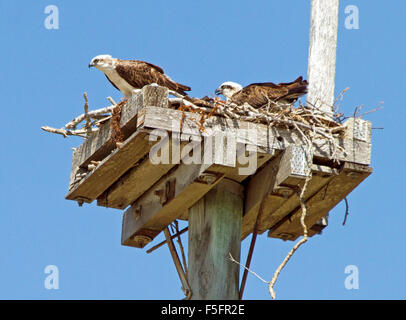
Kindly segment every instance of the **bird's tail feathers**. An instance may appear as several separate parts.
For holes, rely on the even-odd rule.
[[[188,94],[184,92],[186,91],[190,91],[191,89],[191,88],[185,85],[178,83],[177,84],[177,89],[176,91],[181,94],[183,95],[187,95]]]

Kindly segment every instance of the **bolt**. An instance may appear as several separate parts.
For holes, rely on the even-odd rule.
[[[132,239],[136,247],[143,247],[152,241],[152,238],[144,235],[134,235]]]

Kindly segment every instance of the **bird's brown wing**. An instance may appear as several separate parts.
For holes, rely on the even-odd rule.
[[[125,60],[128,62],[138,64],[144,64],[149,66],[153,68],[162,74],[164,74],[165,73],[163,69],[160,67],[151,63],[143,61],[137,60]]]
[[[300,75],[297,79],[291,82],[284,83],[280,83],[277,85],[285,85],[287,86],[298,83],[302,83],[303,81],[303,77],[301,76]],[[305,82],[307,82],[306,80]]]
[[[278,86],[273,83],[269,82],[270,83],[257,83],[251,84],[245,87],[231,97],[231,101],[239,105],[246,103],[250,104],[253,108],[258,108],[268,104],[270,100],[271,101],[275,101],[284,96],[288,93],[288,89],[284,86]]]
[[[308,82],[305,80],[300,76],[299,78],[294,81],[290,83],[282,83],[278,84],[278,86],[282,86],[288,89],[288,94],[287,92],[286,96],[280,98],[292,103],[296,101],[299,97],[307,93],[307,90]]]
[[[161,86],[164,86],[171,90],[175,91],[183,95],[187,94],[183,91],[189,91],[192,89],[189,87],[175,82],[166,75],[164,73],[163,69],[147,62],[135,60],[119,60],[115,68],[118,74],[124,79],[132,86],[137,89],[140,89],[144,86],[149,84],[156,83]]]
[[[261,83],[254,83],[245,87],[239,92],[232,96],[232,100],[235,100],[238,105],[242,104],[245,102],[256,108],[266,105],[270,102],[276,102],[282,100],[287,103],[293,103],[301,96],[307,93],[307,88],[308,82],[300,75],[295,81],[284,83],[275,84],[271,82]]]
[[[215,100],[207,96],[206,96],[202,98],[191,98],[191,102],[197,106],[200,107],[213,107],[214,101]]]

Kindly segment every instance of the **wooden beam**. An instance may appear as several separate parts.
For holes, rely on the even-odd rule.
[[[179,217],[189,208],[209,191],[223,178],[223,174],[209,172],[205,171],[210,167],[210,164],[185,164],[181,163],[158,181],[152,188],[145,193],[126,210],[123,217],[122,240],[123,245],[138,247],[143,247],[149,242],[144,240],[148,237],[150,241],[163,230],[166,226]],[[140,236],[143,240],[139,241]]]
[[[327,215],[332,208],[333,208],[352,191],[365,179],[372,173],[372,168],[352,163],[345,163],[339,174],[339,175],[334,176],[328,184],[306,200],[308,210],[305,222],[309,229],[320,220],[319,219]],[[270,237],[275,237],[279,238],[283,235],[289,235],[286,240],[296,240],[299,236],[303,235],[303,229],[300,223],[301,210],[300,206],[287,215],[280,221],[270,228],[268,235]],[[314,234],[317,232],[310,232],[309,236]]]
[[[303,136],[295,130],[291,130],[280,128],[277,129],[272,126],[267,125],[227,119],[218,117],[212,117],[205,125],[205,132],[201,132],[200,127],[195,123],[199,120],[199,116],[195,113],[185,112],[185,116],[182,127],[182,133],[202,137],[213,135],[220,131],[226,131],[229,136],[235,135],[235,141],[242,144],[251,145],[257,147],[258,152],[268,153],[272,150],[283,150],[288,146],[293,144],[298,145],[306,145]],[[174,132],[179,132],[181,120],[183,117],[181,111],[161,108],[147,107],[139,111],[142,118],[142,127],[152,129],[161,129]],[[337,150],[336,154],[339,161],[349,161],[353,162],[352,159],[356,159],[356,163],[368,165],[370,162],[370,141],[359,141],[357,144],[357,149],[351,148],[348,150]],[[323,159],[327,161],[332,159],[334,152],[328,140],[319,138],[314,140],[315,144],[314,156]],[[350,135],[337,139],[337,143],[341,146],[349,144],[353,144],[353,137]]]
[[[151,187],[165,174],[178,164],[171,158],[171,149],[172,145],[168,139],[163,139],[157,142],[161,144],[161,150],[168,150],[169,154],[169,163],[154,163],[148,156],[143,159],[135,166],[130,169],[105,191],[97,200],[97,204],[101,206],[119,209],[124,209],[135,201]]]
[[[151,86],[145,86],[140,92],[132,96],[122,108],[120,123],[121,130],[125,140],[136,130],[137,122],[137,115],[139,110],[145,106],[157,106],[167,108],[168,104],[168,89],[163,87]],[[76,173],[80,167],[86,168],[90,161],[101,161],[113,151],[117,146],[111,141],[111,130],[110,121],[108,121],[102,125],[99,130],[94,133],[82,144],[73,152],[72,163],[72,171],[70,179],[70,183],[72,183]]]
[[[237,262],[240,258],[240,245],[241,225],[243,206],[243,189],[241,185],[228,179],[224,179],[202,199],[189,209],[189,246],[188,259],[189,263],[188,278],[193,300],[237,300],[239,289],[239,266],[228,259],[230,253]]]
[[[300,185],[303,185],[306,176],[297,176],[294,171],[292,175],[286,170],[287,165],[281,163],[286,161],[290,162],[292,158],[292,152],[288,148],[287,152],[281,154],[273,159],[252,177],[246,189],[245,211],[242,226],[242,239],[245,239],[252,231],[258,212],[264,189],[268,182],[274,185],[272,192],[265,197],[264,210],[262,217],[259,223],[259,233],[261,234],[300,206],[296,191]],[[336,173],[336,170],[325,166],[312,164],[313,177],[308,186],[305,198],[310,197],[323,188],[333,177]]]
[[[69,192],[66,196],[66,199],[90,203],[98,197],[123,174],[147,154],[149,149],[148,134],[148,130],[138,130],[125,141],[120,149],[115,149],[112,153],[99,163],[95,169],[88,173],[88,175],[84,178],[73,188]]]
[[[275,182],[282,156],[282,154],[279,154],[270,161],[253,176],[251,177],[245,190],[245,196],[244,213],[242,225],[242,239],[252,232],[256,221],[261,203],[265,196],[265,202],[268,195],[264,195],[270,187],[273,189],[275,184]]]
[[[148,153],[150,147],[145,137],[148,130],[140,130],[136,132],[138,119],[138,112],[143,106],[156,105],[164,108],[168,106],[168,89],[163,87],[155,86],[146,86],[137,94],[132,96],[127,103],[123,106],[120,121],[120,125],[125,141],[122,149],[117,149],[115,144],[111,140],[111,134],[110,121],[102,125],[99,130],[92,135],[81,145],[73,152],[72,171],[70,177],[70,186],[74,180],[77,172],[87,172],[87,166],[92,160],[102,162],[78,184],[70,188],[69,192],[65,199],[83,201],[89,203],[93,201],[139,160]]]
[[[275,193],[268,197],[268,203],[266,207],[266,214],[260,225],[260,234],[266,231],[270,228],[281,223],[287,219],[293,211],[296,211],[300,206],[300,202],[297,194],[298,188],[295,189],[290,189],[290,195],[281,196],[281,194]],[[317,193],[324,191],[334,177],[334,173],[328,174],[317,175],[313,173],[313,176],[307,187],[304,198],[308,199]],[[288,234],[280,233],[278,237],[284,240],[290,240],[289,236]],[[303,179],[298,186],[303,187],[304,181]]]
[[[312,105],[332,115],[333,112],[332,107],[334,103],[335,95],[334,96],[335,84],[336,60],[337,37],[338,29],[338,20],[339,0],[311,0],[311,7],[310,38],[308,65],[308,78],[309,84],[307,97],[307,101]]]
[[[169,139],[163,142],[166,146],[161,145],[161,150],[165,149],[169,152],[168,164],[157,163],[152,163],[148,156],[138,164],[129,170],[104,192],[97,200],[98,205],[112,208],[123,209],[134,202],[160,179],[161,177],[178,164],[179,159],[172,159],[172,151],[178,148],[182,155],[189,156],[189,152],[184,152],[190,149],[187,145],[201,142],[200,149],[202,153],[197,155],[200,160],[204,162],[204,143],[201,137],[194,137],[199,139],[195,141],[189,141],[188,135],[181,135],[186,141],[172,140]],[[224,159],[223,165],[219,164],[213,164],[206,170],[222,174],[227,178],[240,182],[247,178],[250,174],[239,171],[247,166],[249,162],[255,160],[248,157],[256,157],[256,163],[254,171],[261,166],[272,157],[273,153],[253,153],[249,154],[244,147],[238,150],[234,156],[235,168],[225,165],[228,160]],[[214,146],[214,153],[219,153],[217,146]],[[216,160],[213,156],[212,160],[219,162],[223,160],[219,158]],[[186,218],[187,215],[178,218]]]

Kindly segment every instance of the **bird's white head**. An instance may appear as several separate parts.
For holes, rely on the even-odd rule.
[[[110,55],[98,55],[92,59],[89,65],[89,68],[94,67],[95,67],[100,70],[104,71],[114,68],[116,60]]]
[[[241,90],[242,90],[242,86],[239,84],[234,82],[228,81],[223,83],[216,89],[215,94],[218,95],[222,94],[226,99],[228,101],[233,95]]]

